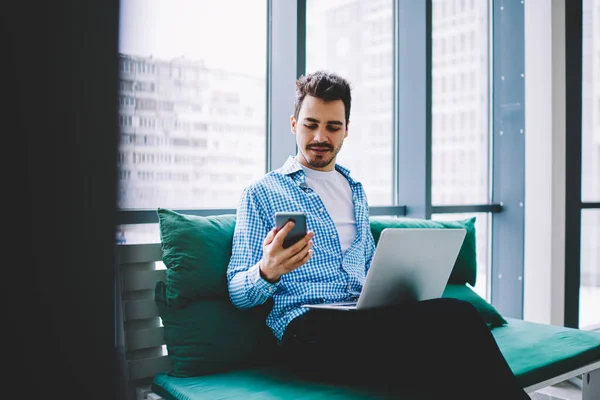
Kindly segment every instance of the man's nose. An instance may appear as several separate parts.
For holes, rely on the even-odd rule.
[[[327,141],[326,130],[326,128],[322,127],[321,127],[317,129],[315,133],[314,140],[319,143],[323,143],[323,142]]]

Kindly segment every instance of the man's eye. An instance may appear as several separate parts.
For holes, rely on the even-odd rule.
[[[305,124],[305,125],[307,128],[312,130],[317,128],[317,125],[316,124],[308,125]]]
[[[327,129],[331,132],[335,132],[340,130],[340,128],[335,126],[328,126]]]

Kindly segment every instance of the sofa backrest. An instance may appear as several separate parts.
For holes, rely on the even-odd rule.
[[[163,247],[163,260],[167,268],[168,284],[166,288],[166,300],[169,306],[182,306],[187,302],[202,298],[215,298],[228,299],[226,272],[231,252],[232,242],[236,221],[236,215],[199,216],[182,214],[166,209],[158,209],[161,240]],[[422,219],[375,216],[370,219],[371,230],[376,244],[383,229],[388,228],[465,228],[467,233],[449,280],[450,283],[475,285],[477,265],[476,258],[476,245],[475,218],[451,221],[435,221]]]

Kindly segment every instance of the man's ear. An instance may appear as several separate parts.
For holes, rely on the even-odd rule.
[[[348,134],[348,130],[349,124],[350,121],[347,121],[345,131],[344,138],[347,138]]]
[[[297,122],[293,115],[290,118],[290,124],[292,133],[296,134],[296,128]]]

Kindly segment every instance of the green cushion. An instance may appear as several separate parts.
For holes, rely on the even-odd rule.
[[[473,290],[465,284],[450,284],[446,286],[442,296],[443,297],[455,298],[466,301],[473,305],[482,316],[489,326],[493,328],[500,326],[505,325],[507,322],[499,312],[490,304]]]
[[[235,215],[202,216],[186,215],[175,212],[171,210],[158,208],[160,238],[163,252],[162,260],[167,268],[166,275],[166,301],[168,305],[180,307],[198,298],[215,298],[228,299],[228,294],[226,276],[225,272],[231,255],[233,234],[235,225]]]
[[[361,395],[345,388],[315,383],[303,382],[283,372],[279,372],[274,368],[265,368],[231,372],[222,374],[183,379],[173,378],[164,374],[160,374],[155,377],[152,386],[152,391],[166,400],[235,399],[246,399],[250,400],[267,399],[303,399],[307,400],[344,399],[370,399],[365,394]]]
[[[307,381],[292,375],[276,365],[268,367],[256,368],[198,377],[184,378],[176,378],[163,373],[156,374],[152,384],[152,391],[166,400],[211,400],[234,399],[260,400],[267,399],[340,400],[396,399],[401,400],[425,400],[425,398],[415,393],[409,393],[404,389],[399,388],[387,391],[380,388],[362,387],[358,384],[348,385],[334,385],[311,381]]]
[[[200,298],[228,298],[226,271],[231,254],[232,242],[236,219],[236,215],[198,216],[181,214],[168,209],[158,208],[160,238],[163,250],[163,261],[167,269],[166,275],[167,285],[166,301],[171,306],[183,306],[188,302]],[[422,228],[438,227],[467,229],[467,233],[448,283],[468,283],[474,286],[476,278],[476,254],[475,217],[466,220],[448,221],[437,221],[409,218],[381,217],[371,217],[371,228],[376,244],[383,229],[389,227]]]
[[[383,229],[388,228],[462,228],[466,229],[466,235],[449,279],[449,283],[468,283],[475,287],[477,270],[476,235],[475,227],[476,217],[461,220],[449,221],[440,221],[412,218],[404,218],[381,216],[375,216],[370,218],[371,230],[376,243],[377,243]]]
[[[535,323],[507,317],[508,325],[493,329],[492,333],[513,372],[523,388],[560,375],[591,363],[600,361],[600,333],[558,326]]]
[[[226,299],[204,299],[191,302],[182,307],[167,306],[167,285],[160,280],[155,286],[155,299],[164,328],[164,339],[172,365],[170,376],[187,377],[231,370],[248,366],[275,362],[279,356],[275,338],[264,322],[271,304],[246,310],[237,309]]]

